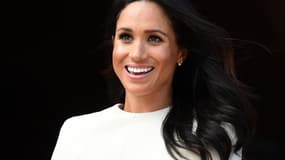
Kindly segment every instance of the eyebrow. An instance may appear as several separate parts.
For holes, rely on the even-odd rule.
[[[167,37],[169,36],[164,32],[158,29],[150,29],[148,30],[143,31],[146,33],[153,33],[157,32]],[[123,30],[124,31],[128,32],[132,32],[132,29],[128,28],[127,28],[121,27],[123,28],[119,28],[117,31]]]

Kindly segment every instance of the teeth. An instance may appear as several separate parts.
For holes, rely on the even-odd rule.
[[[146,73],[152,70],[152,67],[142,68],[128,67],[126,67],[128,71],[128,72],[133,73],[139,74],[142,73]]]

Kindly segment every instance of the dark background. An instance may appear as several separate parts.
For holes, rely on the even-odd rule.
[[[98,111],[111,104],[107,97],[105,80],[100,73],[105,66],[104,54],[95,49],[103,39],[103,26],[107,11],[110,5],[111,0],[103,1],[51,1],[43,0],[41,1],[25,1],[17,2],[12,10],[16,17],[12,19],[15,28],[12,46],[8,55],[0,61],[1,86],[0,84],[2,116],[2,128],[0,132],[4,133],[2,146],[6,159],[49,160],[52,153],[60,127],[65,119],[71,116]],[[228,30],[233,37],[257,42],[264,45],[270,49],[273,54],[269,54],[264,50],[251,46],[236,55],[242,57],[238,66],[238,72],[241,80],[250,85],[260,98],[255,104],[259,115],[257,134],[251,146],[248,155],[249,160],[281,159],[281,153],[284,149],[284,114],[283,110],[284,104],[284,97],[285,37],[285,5],[283,0],[222,0],[218,1],[208,0],[195,0],[198,10],[212,21]]]

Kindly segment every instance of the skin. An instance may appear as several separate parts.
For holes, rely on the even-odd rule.
[[[117,21],[116,32],[114,37],[113,60],[113,67],[116,74],[125,88],[126,94],[124,108],[125,111],[132,112],[148,112],[157,110],[172,105],[172,82],[174,73],[177,66],[177,62],[184,58],[186,54],[185,50],[179,48],[176,43],[176,38],[169,19],[159,5],[153,2],[145,1],[138,1],[128,4],[121,12]],[[130,72],[134,70],[134,69],[142,71],[150,70],[150,72],[137,74]]]

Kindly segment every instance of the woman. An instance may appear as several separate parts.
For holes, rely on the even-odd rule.
[[[53,154],[52,160],[115,160],[158,160],[175,159],[204,160],[208,159],[219,160],[242,160],[242,150],[252,136],[254,126],[251,109],[245,93],[235,76],[233,66],[233,50],[226,32],[203,19],[196,13],[187,0],[117,0],[114,4],[113,13],[110,18],[109,32],[113,42],[113,51],[112,56],[113,68],[123,87],[124,92],[122,102],[102,111],[68,119],[62,127],[56,147]]]

